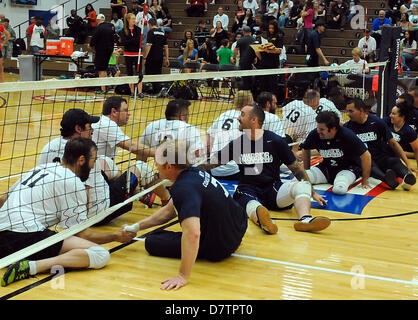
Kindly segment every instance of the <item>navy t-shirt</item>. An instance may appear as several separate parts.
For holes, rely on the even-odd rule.
[[[351,121],[351,120],[343,125],[355,132],[362,142],[366,144],[373,158],[378,158],[384,156],[392,155],[392,151],[388,144],[388,140],[392,139],[392,135],[389,128],[383,120],[373,115],[369,115],[365,123],[361,124]]]
[[[384,120],[390,129],[393,137],[401,146],[404,151],[409,152],[413,152],[412,148],[410,144],[410,143],[414,142],[417,138],[417,134],[412,127],[407,124],[404,124],[402,128],[398,131],[395,131],[393,124],[391,122],[390,117],[385,117]]]
[[[232,253],[238,248],[245,233],[247,228],[247,215],[245,211],[232,197],[226,189],[213,177],[207,172],[195,167],[191,167],[181,173],[171,188],[171,194],[178,217],[180,223],[184,220],[191,217],[199,217],[201,231],[200,240],[200,248],[206,252],[213,252],[213,257],[218,257],[220,252]]]
[[[218,152],[217,156],[219,161],[224,164],[232,160],[236,162],[240,170],[240,175],[239,184],[254,185],[252,186],[264,187],[277,181],[280,181],[280,167],[282,164],[289,165],[296,161],[294,154],[284,139],[271,131],[265,130],[263,136],[255,141],[249,139],[246,134],[241,135],[240,137],[230,142],[228,145]]]
[[[308,135],[305,141],[301,144],[301,148],[306,149],[317,149],[322,157],[324,166],[325,164],[328,168],[332,168],[338,171],[348,169],[352,166],[358,164],[360,159],[359,158],[363,153],[367,151],[367,148],[363,142],[358,138],[354,132],[349,129],[344,127],[340,127],[337,132],[335,138],[330,140],[320,139],[319,135],[316,129],[312,130]]]

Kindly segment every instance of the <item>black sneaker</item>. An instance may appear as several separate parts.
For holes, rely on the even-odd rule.
[[[137,96],[137,99],[144,100],[144,94],[143,93],[139,93]]]
[[[4,287],[12,283],[20,280],[29,278],[30,276],[29,260],[21,260],[9,266],[2,278],[1,281],[1,286]]]
[[[396,189],[396,188],[399,184],[399,183],[396,178],[396,173],[394,170],[390,169],[388,169],[385,174],[385,178],[384,182],[392,189]]]
[[[403,180],[402,187],[405,190],[409,191],[416,182],[416,178],[414,174],[410,172],[408,172],[405,176]]]

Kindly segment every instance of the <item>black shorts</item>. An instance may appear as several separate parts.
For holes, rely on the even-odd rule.
[[[109,181],[105,173],[102,170],[102,174],[109,186],[110,200],[110,207],[118,204],[123,202],[131,196],[134,195],[135,190],[138,185],[138,180],[136,176],[131,173],[130,180],[130,186],[129,195],[127,192],[127,172],[124,172],[119,178],[114,181]],[[133,202],[130,203],[120,208],[112,213],[104,219],[97,224],[97,226],[106,224],[112,220],[127,212],[131,211],[133,206]]]
[[[110,58],[113,52],[113,48],[112,51],[107,51],[109,52],[103,51],[99,54],[96,53],[95,59],[94,61],[95,69],[97,72],[102,71],[107,71],[107,70],[109,63]]]
[[[8,230],[0,232],[0,259],[14,253],[33,244],[43,240],[52,236],[57,233],[48,229],[41,231],[24,233],[9,231]],[[31,260],[39,260],[54,257],[59,255],[64,241],[60,241],[26,258],[26,259]]]
[[[163,61],[155,61],[151,60],[151,61],[147,59],[145,65],[145,74],[148,75],[153,75],[162,74],[162,65]]]

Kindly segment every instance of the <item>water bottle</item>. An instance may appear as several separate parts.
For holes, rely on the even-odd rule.
[[[409,79],[410,75],[410,69],[408,66],[406,72],[406,77],[408,77]]]

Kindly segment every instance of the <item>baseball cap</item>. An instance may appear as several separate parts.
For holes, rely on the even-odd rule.
[[[62,130],[67,131],[71,131],[74,129],[75,125],[79,125],[83,127],[88,123],[95,123],[99,121],[101,117],[93,116],[89,115],[86,111],[77,108],[73,108],[66,111],[62,118],[61,125]]]
[[[98,14],[96,18],[96,20],[105,20],[105,16],[102,14]]]
[[[251,28],[248,26],[243,26],[242,30],[244,31],[242,32],[251,32]]]

